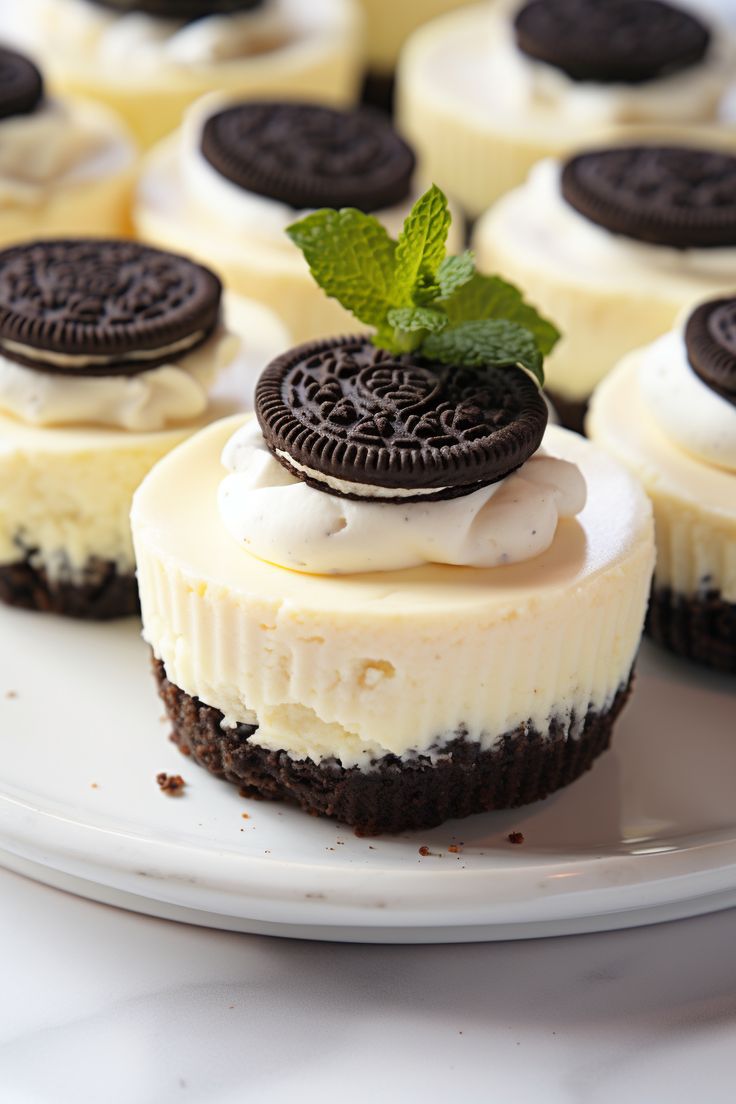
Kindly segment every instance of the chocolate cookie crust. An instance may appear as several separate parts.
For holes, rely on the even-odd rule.
[[[639,84],[667,76],[698,64],[706,55],[711,37],[708,28],[694,15],[661,0],[533,0],[521,9],[514,21],[517,45],[525,55],[564,71],[572,80],[581,82]]]
[[[609,231],[635,240],[679,249],[696,248],[715,248],[736,245],[736,157],[719,151],[681,146],[623,146],[585,152],[567,161],[562,170],[561,187],[563,198],[583,216]]]
[[[540,445],[547,423],[547,408],[536,384],[517,368],[466,368],[444,365],[412,355],[396,356],[374,346],[368,339],[360,336],[312,342],[299,346],[273,361],[262,374],[256,388],[255,409],[267,444],[283,465],[312,486],[347,497],[363,497],[328,485],[325,477],[404,493],[400,501],[411,501],[413,491],[429,490],[432,494],[414,495],[423,501],[460,496],[501,479],[520,466]]]
[[[174,741],[211,772],[241,787],[245,794],[267,799],[287,801],[314,815],[332,817],[368,835],[432,828],[449,819],[522,805],[542,799],[582,775],[609,745],[612,728],[630,693],[631,681],[620,689],[607,711],[589,710],[585,718],[554,718],[545,734],[526,724],[502,736],[497,749],[484,751],[461,730],[433,763],[426,755],[407,761],[389,755],[375,763],[370,771],[343,768],[337,761],[292,760],[285,752],[270,752],[250,742],[258,728],[246,725],[222,729],[223,714],[188,695],[167,679],[162,662],[154,660],[154,672],[172,727]]]
[[[652,591],[646,622],[645,630],[653,640],[677,654],[691,660],[730,674],[736,674],[736,604],[725,601],[718,590],[710,589],[696,596],[686,596],[675,593],[668,587],[655,586]]]
[[[178,346],[188,352],[212,333],[219,319],[222,289],[219,279],[209,270],[185,258],[129,241],[93,239],[32,242],[0,251],[0,349],[5,357],[42,371],[84,376],[133,375],[170,361]],[[55,362],[43,353],[80,358],[80,364]],[[25,353],[28,348],[39,351],[38,357]]]
[[[202,155],[218,172],[239,187],[290,206],[296,210],[326,207],[336,208],[353,207],[368,213],[398,204],[409,198],[416,157],[382,113],[366,108],[346,112],[306,103],[250,102],[230,107],[208,118],[202,131]]]
[[[33,113],[43,100],[44,92],[43,79],[40,72],[32,62],[22,54],[0,47],[0,119]]]
[[[690,315],[685,328],[685,339],[689,363],[695,372],[712,390],[731,403],[736,406],[736,298],[715,300],[702,304]]]
[[[33,565],[30,555],[14,563],[0,565],[0,601],[7,605],[27,610],[57,614],[78,619],[104,621],[140,614],[137,582],[134,574],[120,574],[115,563],[92,558],[85,567],[81,580],[51,579],[43,567]]]
[[[232,14],[262,7],[266,0],[91,0],[98,6],[104,7],[120,13],[138,12],[162,18],[189,21],[215,14]]]

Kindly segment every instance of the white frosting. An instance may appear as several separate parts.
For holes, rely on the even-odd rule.
[[[487,70],[496,96],[496,110],[518,115],[553,112],[559,118],[583,126],[659,123],[679,124],[709,120],[715,117],[719,103],[730,80],[734,59],[734,45],[731,33],[714,26],[711,44],[702,62],[675,73],[639,84],[582,82],[573,80],[561,70],[530,58],[517,48],[510,20],[493,21]]]
[[[73,101],[48,99],[33,113],[0,120],[0,209],[20,206],[27,207],[42,204],[52,189],[62,184],[72,184],[117,172],[133,159],[133,146],[111,120],[108,114],[94,105]]]
[[[38,426],[73,426],[94,425],[115,427],[131,431],[152,431],[194,420],[204,413],[208,404],[208,392],[221,369],[225,368],[238,353],[239,339],[221,327],[215,334],[199,347],[167,364],[130,376],[73,376],[39,370],[22,365],[0,354],[0,409],[28,424]]]
[[[206,160],[201,151],[201,133],[207,118],[228,106],[231,100],[214,92],[200,100],[187,114],[180,132],[178,160],[179,178],[190,209],[200,219],[232,239],[243,237],[260,240],[283,250],[288,254],[301,255],[285,233],[287,226],[308,214],[308,210],[298,211],[273,199],[245,190],[223,176]],[[373,212],[392,236],[397,236],[417,196],[414,190],[404,203]]]
[[[696,374],[689,363],[682,328],[665,335],[643,351],[638,370],[639,386],[652,418],[666,435],[687,452],[705,462],[736,473],[736,407],[711,389]]]
[[[319,32],[325,25],[325,14],[332,5],[321,3],[304,5],[303,0],[269,0],[256,10],[224,15],[211,15],[187,24],[179,20],[163,19],[140,13],[119,14],[86,0],[12,0],[12,10],[0,13],[2,31],[30,50],[38,50],[44,57],[59,53],[70,65],[75,59],[104,68],[152,72],[163,67],[171,70],[236,61],[282,47],[293,41]]]
[[[736,247],[678,249],[650,244],[612,233],[578,213],[562,196],[560,183],[561,169],[559,162],[548,158],[533,168],[525,184],[501,201],[507,218],[516,220],[520,235],[520,248],[532,247],[538,257],[547,258],[558,270],[567,271],[594,283],[626,284],[631,280],[641,286],[643,274],[648,272],[650,281],[657,280],[664,286],[680,280],[698,278],[721,286],[725,281],[732,282],[736,271]]]
[[[313,574],[342,574],[396,570],[430,563],[480,567],[492,567],[526,561],[539,555],[551,547],[560,517],[574,517],[585,506],[586,490],[583,477],[576,465],[549,456],[541,449],[512,476],[457,499],[399,504],[348,500],[314,489],[290,474],[268,450],[256,421],[248,422],[229,440],[221,460],[230,473],[222,481],[218,498],[221,517],[229,534],[254,556],[279,566]]]

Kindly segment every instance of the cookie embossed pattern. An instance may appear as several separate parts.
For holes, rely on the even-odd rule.
[[[153,650],[155,675],[178,743],[208,769],[250,791],[344,821],[363,834],[431,827],[450,818],[534,801],[575,780],[602,753],[626,699],[646,604],[653,554],[650,508],[633,480],[585,441],[547,424],[547,409],[537,386],[558,332],[506,281],[477,273],[472,254],[446,255],[450,215],[444,195],[434,186],[417,201],[395,241],[375,217],[354,208],[311,212],[289,228],[318,283],[375,333],[299,345],[266,367],[256,387],[256,420],[224,422],[192,440],[151,473],[136,495],[132,516],[146,639]],[[174,492],[176,484],[190,488],[186,504]]]

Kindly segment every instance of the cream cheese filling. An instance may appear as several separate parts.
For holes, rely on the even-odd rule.
[[[350,500],[313,488],[287,471],[268,449],[257,422],[251,421],[235,434],[224,450],[222,461],[228,472],[218,491],[219,510],[225,528],[245,552],[285,568],[321,575],[390,571],[431,563],[486,568],[521,562],[538,556],[551,546],[560,518],[572,518],[585,507],[586,484],[577,466],[539,451],[516,472],[502,480],[461,497],[439,501],[395,503]]]
[[[0,353],[0,409],[27,424],[38,426],[107,426],[138,432],[159,430],[196,419],[207,410],[209,391],[219,375],[237,356],[240,341],[223,324],[206,341],[189,352],[185,351],[201,334],[185,339],[184,351],[171,347],[172,362],[129,376],[74,376],[44,371],[17,363]],[[106,363],[112,358],[87,357],[66,359],[64,354],[58,354],[54,364]],[[45,351],[36,350],[45,360],[50,358]],[[28,347],[20,346],[25,355]]]

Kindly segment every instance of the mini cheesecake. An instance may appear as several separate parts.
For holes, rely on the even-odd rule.
[[[678,654],[725,672],[736,674],[736,298],[721,298],[700,303],[676,328],[653,343],[628,355],[596,391],[587,420],[589,436],[624,464],[640,479],[653,503],[656,528],[657,560],[647,624],[649,635]]]
[[[220,281],[211,272],[183,258],[127,242],[112,240],[67,240],[30,243],[0,252],[0,599],[10,605],[102,620],[137,612],[138,601],[128,516],[134,490],[154,463],[198,428],[217,418],[246,406],[248,372],[285,343],[285,333],[275,318],[258,305],[235,300],[227,305],[228,324],[247,334],[243,342],[224,323]]]
[[[235,292],[259,300],[279,314],[296,340],[305,340],[354,328],[353,319],[336,300],[327,298],[313,280],[302,255],[286,236],[286,228],[309,209],[354,207],[377,216],[393,236],[397,233],[418,194],[416,161],[413,152],[382,115],[371,110],[339,111],[314,104],[258,101],[227,103],[215,96],[192,108],[179,134],[162,143],[144,162],[134,214],[138,237],[166,248],[185,251],[212,266]],[[459,232],[453,228],[451,245],[460,245]]]
[[[526,183],[499,201],[478,223],[473,240],[479,266],[486,271],[501,270],[527,289],[534,302],[557,319],[564,336],[546,364],[549,389],[565,424],[580,430],[591,391],[624,354],[668,331],[681,311],[700,299],[733,288],[736,269],[736,156],[713,148],[645,145],[601,148],[583,152],[562,163],[547,161],[536,166]]]
[[[534,381],[518,368],[469,368],[376,349],[363,335],[312,343],[292,349],[267,367],[256,389],[256,420],[228,419],[197,434],[158,464],[135,495],[132,517],[145,636],[153,651],[155,673],[177,742],[206,768],[258,796],[292,801],[313,814],[332,816],[366,833],[429,827],[446,819],[538,800],[581,775],[608,745],[614,722],[626,701],[654,563],[651,509],[639,485],[622,467],[581,437],[547,425],[547,409]]]
[[[474,5],[441,18],[415,33],[403,51],[397,74],[397,110],[400,125],[421,156],[430,178],[456,198],[470,217],[477,217],[497,198],[523,182],[532,166],[544,158],[561,156],[579,147],[647,131],[685,140],[710,141],[715,131],[734,146],[732,131],[719,118],[720,105],[732,80],[734,49],[732,32],[706,22],[687,9],[657,0],[534,0],[526,4]]]
[[[111,112],[99,105],[67,97],[48,97],[41,73],[27,57],[0,47],[0,247],[31,238],[62,234],[119,235],[130,231],[129,212],[136,165],[136,148],[121,121]]]
[[[142,146],[149,147],[178,126],[187,107],[199,97],[216,89],[235,96],[270,95],[305,97],[336,104],[352,104],[359,90],[361,17],[354,0],[171,0],[26,0],[1,6],[0,36],[27,50],[42,63],[55,90],[86,95],[115,109],[126,121]]]

